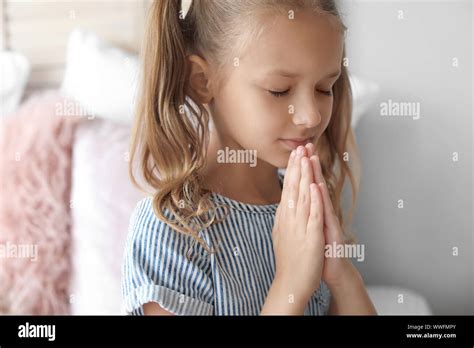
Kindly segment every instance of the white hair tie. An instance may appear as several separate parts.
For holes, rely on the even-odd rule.
[[[192,0],[182,0],[182,4],[183,18],[186,18],[188,12],[192,2]]]

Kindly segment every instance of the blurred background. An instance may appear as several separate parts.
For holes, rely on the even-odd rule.
[[[348,33],[348,53],[351,71],[377,83],[381,87],[377,97],[355,129],[363,161],[363,172],[361,176],[361,190],[354,225],[361,243],[365,243],[366,260],[359,266],[368,284],[400,285],[424,295],[435,314],[474,314],[473,238],[472,141],[473,130],[472,91],[473,1],[344,1]],[[420,117],[381,117],[381,104],[391,102],[420,103]],[[403,200],[403,208],[399,208],[399,200]]]
[[[140,49],[150,0],[54,1],[24,1],[0,0],[0,96],[0,310],[0,314],[124,314],[120,289],[121,264],[131,211],[144,194],[130,184],[127,172],[129,157],[128,146],[138,79]],[[359,243],[365,246],[364,262],[353,261],[362,274],[379,314],[474,314],[472,149],[473,5],[471,1],[354,1],[340,2],[347,28],[347,58],[354,98],[353,126],[362,159],[361,185],[353,225]],[[349,207],[350,196],[346,190],[344,205]]]

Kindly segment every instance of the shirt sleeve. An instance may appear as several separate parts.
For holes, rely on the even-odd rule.
[[[317,299],[320,310],[321,315],[329,315],[329,310],[331,298],[331,293],[329,288],[325,282],[321,281],[320,287],[317,294]]]
[[[210,259],[206,251],[199,242],[193,242],[193,237],[176,231],[169,225],[162,221],[154,214],[151,198],[146,198],[138,203],[131,216],[124,257],[122,272],[122,292],[127,314],[136,315],[143,315],[143,304],[150,302],[156,302],[164,309],[176,315],[212,315],[214,311],[213,303],[214,293],[211,271]],[[186,259],[186,254],[191,246],[191,260]]]

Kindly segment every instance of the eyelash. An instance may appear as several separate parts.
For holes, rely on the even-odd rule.
[[[278,91],[269,91],[272,95],[278,98],[281,97],[285,96],[290,91],[288,90],[280,92]],[[327,96],[332,96],[333,94],[332,89],[328,91],[318,90],[321,93]]]
[[[287,94],[290,91],[288,90],[286,91],[281,92],[275,91],[269,91],[272,95],[278,98],[283,96]]]

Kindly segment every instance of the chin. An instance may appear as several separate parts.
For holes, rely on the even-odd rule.
[[[280,156],[272,158],[270,162],[269,160],[268,163],[277,168],[286,168],[288,164],[289,157],[291,152],[287,152],[289,153],[282,153]]]
[[[290,150],[274,147],[265,150],[260,153],[264,156],[258,158],[258,163],[263,162],[276,168],[287,168],[288,162],[291,152]]]

